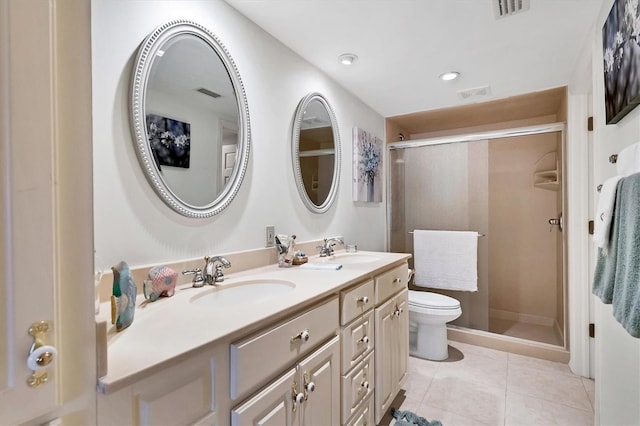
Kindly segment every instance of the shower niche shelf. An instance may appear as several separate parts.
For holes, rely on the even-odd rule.
[[[538,188],[555,191],[560,190],[560,175],[558,169],[557,154],[554,150],[544,155],[536,162],[534,176],[534,186]]]

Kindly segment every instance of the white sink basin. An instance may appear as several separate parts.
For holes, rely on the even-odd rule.
[[[190,303],[201,306],[210,307],[224,307],[248,304],[254,304],[263,303],[274,298],[290,292],[295,289],[295,284],[287,281],[273,280],[249,280],[211,288],[210,290],[204,291],[194,296],[190,299]]]
[[[380,259],[378,256],[368,254],[352,253],[341,253],[326,260],[329,262],[345,264],[351,264],[366,263],[373,262]]]

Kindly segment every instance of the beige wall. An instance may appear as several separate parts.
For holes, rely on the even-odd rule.
[[[491,140],[489,147],[489,253],[490,309],[555,319],[558,313],[557,266],[558,261],[556,240],[558,231],[555,226],[550,233],[548,220],[557,216],[558,211],[557,202],[558,192],[533,187],[533,178],[537,161],[546,153],[557,149],[556,134],[542,134],[507,139]]]

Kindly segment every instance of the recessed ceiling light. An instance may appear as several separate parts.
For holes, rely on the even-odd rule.
[[[340,55],[338,59],[344,65],[351,65],[355,62],[357,61],[358,57],[357,55],[350,53],[347,53]]]
[[[448,72],[444,73],[439,76],[441,80],[446,81],[448,81],[456,79],[460,74],[459,72],[451,71],[453,72]]]

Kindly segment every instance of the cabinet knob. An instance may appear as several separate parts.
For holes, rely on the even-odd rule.
[[[370,339],[369,338],[367,335],[363,336],[359,341],[361,343],[368,344]]]
[[[290,339],[291,343],[295,342],[296,340],[300,340],[302,343],[307,342],[310,338],[310,334],[308,329],[305,329]]]
[[[360,303],[367,304],[369,302],[369,298],[366,296],[362,296],[357,299],[357,302],[362,302]]]
[[[306,388],[307,392],[311,393],[315,391],[316,386],[314,382],[309,382],[308,384],[307,382]]]
[[[401,283],[402,279],[400,278],[396,278],[393,280],[393,284],[397,284]]]
[[[368,381],[366,380],[361,383],[361,387],[360,391],[363,392],[365,392],[369,390],[370,385]]]

